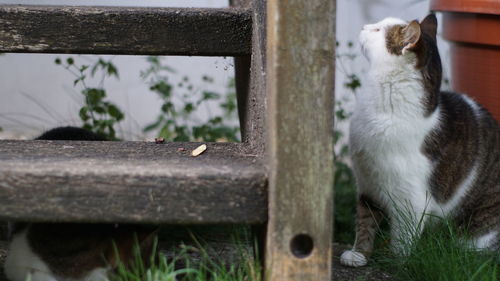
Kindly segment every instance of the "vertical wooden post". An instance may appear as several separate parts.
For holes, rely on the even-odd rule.
[[[250,86],[250,76],[251,60],[251,56],[240,56],[234,57],[235,79],[235,85],[237,97],[238,115],[239,119],[242,142],[248,142],[248,135],[247,128],[246,124],[248,123],[247,118],[247,106],[249,94]],[[229,3],[231,7],[244,8],[251,8],[252,0],[230,0]]]
[[[247,153],[264,156],[266,147],[266,83],[265,77],[266,33],[266,0],[230,0],[230,5],[235,7],[252,9],[252,49],[251,56],[237,57],[234,58],[235,66],[235,74],[239,119],[242,136],[242,140],[246,145],[246,149]],[[265,255],[266,224],[257,224],[252,226],[252,233],[254,238],[258,242],[254,251],[254,255],[263,263]]]
[[[268,150],[270,164],[269,185],[269,217],[266,247],[266,278],[270,281],[331,281],[331,246],[333,219],[333,120],[334,78],[335,18],[335,0],[267,0],[267,67],[268,123],[269,127]]]
[[[266,147],[266,117],[265,72],[265,68],[266,12],[266,0],[230,0],[230,5],[235,7],[252,9],[252,47],[251,56],[235,57],[235,72],[238,108],[242,138],[242,142],[246,143],[247,152],[251,154],[264,155]]]

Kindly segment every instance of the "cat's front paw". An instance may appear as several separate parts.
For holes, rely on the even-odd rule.
[[[348,251],[343,252],[340,258],[340,263],[345,266],[354,267],[358,267],[365,266],[367,263],[367,259],[364,254],[361,253],[356,251],[350,250],[346,250]]]

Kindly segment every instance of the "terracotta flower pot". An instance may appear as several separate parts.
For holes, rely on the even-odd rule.
[[[451,78],[452,86],[455,91],[466,93],[486,107],[500,123],[500,0],[431,0],[431,10],[443,12],[443,37],[451,43],[450,49],[451,61]]]

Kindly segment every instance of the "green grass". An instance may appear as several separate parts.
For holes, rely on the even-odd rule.
[[[418,241],[413,245],[405,245],[411,249],[408,256],[402,257],[392,253],[387,247],[375,251],[374,260],[374,265],[391,274],[400,280],[411,281],[498,281],[500,277],[499,262],[500,264],[500,253],[496,252],[479,251],[467,246],[464,238],[468,236],[462,231],[458,231],[456,227],[447,219],[439,219],[439,222],[426,229]]]
[[[498,281],[500,276],[499,264],[500,260],[500,253],[482,252],[474,250],[466,246],[464,242],[464,234],[460,232],[447,220],[440,219],[440,221],[424,231],[420,239],[412,246],[408,256],[402,257],[391,253],[387,241],[388,232],[386,228],[379,235],[379,248],[375,250],[373,258],[370,265],[387,272],[399,280],[404,281]],[[172,258],[168,258],[162,253],[153,252],[154,259],[149,259],[152,266],[148,268],[139,256],[136,248],[136,258],[128,268],[122,262],[109,281],[205,281],[213,280],[228,281],[262,281],[261,276],[262,266],[254,257],[249,243],[250,239],[235,238],[233,244],[237,250],[235,256],[231,259],[224,259],[214,254],[214,250],[205,243],[196,242],[194,246],[185,246]],[[191,254],[196,251],[196,258]],[[176,264],[181,266],[176,269]]]
[[[457,230],[449,220],[434,218],[437,222],[426,228],[418,241],[413,245],[406,245],[412,248],[408,255],[404,257],[393,254],[389,248],[389,228],[387,222],[381,224],[376,243],[376,247],[370,265],[382,270],[402,281],[500,281],[500,253],[484,252],[474,250],[468,247],[464,242],[467,235]],[[205,243],[198,243],[194,246],[185,246],[173,259],[169,259],[162,253],[156,253],[156,260],[150,261],[154,265],[148,269],[140,258],[136,259],[131,267],[127,268],[122,264],[109,281],[207,281],[211,280],[232,281],[262,281],[261,276],[262,267],[258,260],[254,259],[249,242],[248,228],[226,228],[224,232],[234,232],[238,238],[234,239],[233,245],[237,250],[236,258],[229,260],[213,255],[214,251]],[[336,194],[335,201],[335,241],[345,243],[352,243],[354,239],[354,215],[356,201],[354,179],[350,170],[347,165],[337,170],[335,190]],[[205,236],[209,233],[220,231],[220,227],[195,229],[195,235]],[[198,253],[196,259],[189,253],[194,251]],[[182,264],[182,269],[176,269],[175,264]],[[171,234],[173,230],[169,228],[165,232]],[[188,235],[184,232],[178,234],[184,237]],[[163,237],[168,240],[176,237]]]
[[[247,242],[243,241],[241,237],[237,236],[234,240],[234,245],[238,249],[234,259],[228,262],[224,259],[213,254],[215,251],[207,245],[196,240],[196,246],[183,246],[179,253],[175,254],[175,258],[169,258],[163,253],[157,253],[157,242],[154,243],[153,253],[149,261],[149,266],[142,260],[138,245],[134,250],[134,260],[128,264],[120,261],[118,267],[110,276],[109,281],[261,281],[261,276],[262,268],[259,261],[253,257],[252,251]],[[189,254],[193,252],[197,252],[196,258]]]
[[[436,222],[426,228],[418,241],[415,245],[405,245],[411,249],[409,256],[403,257],[393,254],[389,248],[389,226],[386,219],[380,226],[377,236],[374,254],[370,265],[389,273],[399,280],[407,281],[500,281],[500,253],[496,252],[478,251],[470,248],[465,243],[467,235],[465,231],[458,231],[451,221],[447,219],[433,218]],[[355,191],[354,177],[348,167],[340,166],[341,170],[336,172],[335,199],[335,241],[351,245],[354,241]]]

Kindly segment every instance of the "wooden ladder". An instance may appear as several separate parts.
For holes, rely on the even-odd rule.
[[[209,143],[207,151],[199,157],[190,157],[189,152],[197,143],[108,142],[22,141],[0,141],[0,219],[33,221],[198,224],[240,223],[264,226],[267,231],[265,242],[265,276],[268,281],[304,281],[331,280],[331,244],[333,219],[333,112],[335,21],[335,0],[233,0],[229,9],[36,6],[0,5],[0,52],[102,54],[235,56],[238,105],[243,143]]]

